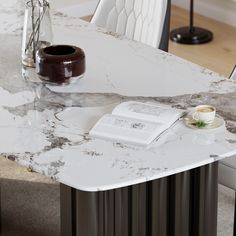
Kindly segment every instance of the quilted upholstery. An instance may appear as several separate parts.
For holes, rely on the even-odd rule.
[[[155,47],[159,47],[164,22],[167,6],[167,0],[100,0],[100,2],[91,21],[97,25],[105,28],[109,31],[124,35],[129,38],[149,45]]]

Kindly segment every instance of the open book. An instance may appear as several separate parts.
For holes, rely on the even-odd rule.
[[[144,103],[132,101],[124,102],[118,105],[113,109],[112,114],[107,114],[102,117],[91,130],[90,133],[91,136],[97,137],[105,139],[111,139],[115,141],[122,141],[145,146],[149,144],[157,138],[166,130],[174,124],[185,112],[182,110],[172,108],[168,106],[150,103]]]

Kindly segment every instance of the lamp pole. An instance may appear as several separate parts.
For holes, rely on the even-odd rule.
[[[213,38],[213,33],[210,31],[206,29],[194,26],[194,1],[192,0],[190,0],[189,22],[189,26],[185,27],[182,27],[175,29],[170,32],[170,39],[175,42],[177,43],[186,44],[201,44],[206,43],[212,40]]]

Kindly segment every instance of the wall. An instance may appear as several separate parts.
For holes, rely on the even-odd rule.
[[[195,0],[194,3],[195,8],[195,12],[196,12],[214,19],[236,27],[236,0],[235,1],[229,0]],[[190,0],[172,0],[172,3],[178,6],[189,9]]]

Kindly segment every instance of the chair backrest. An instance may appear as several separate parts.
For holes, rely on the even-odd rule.
[[[97,25],[105,28],[109,31],[117,33],[121,35],[125,35],[127,38],[135,40],[166,51],[168,50],[169,29],[170,7],[170,0],[100,0],[91,22]]]
[[[235,65],[234,69],[233,69],[229,78],[230,79],[231,79],[236,81],[236,65]]]

